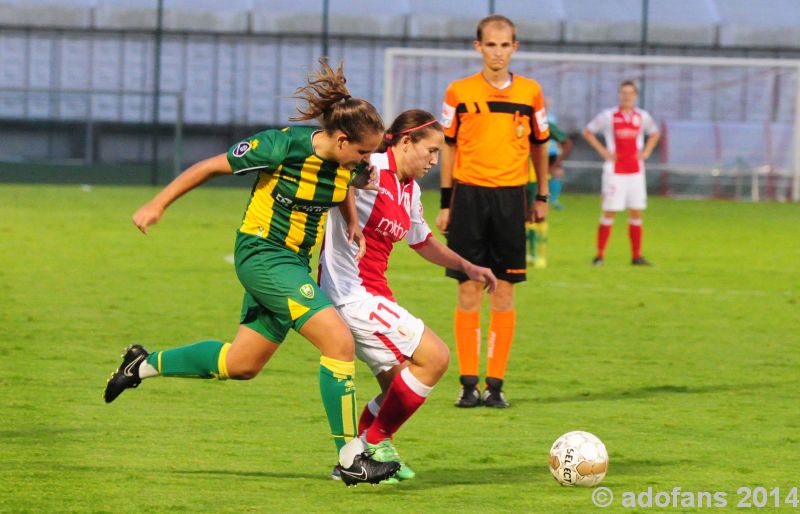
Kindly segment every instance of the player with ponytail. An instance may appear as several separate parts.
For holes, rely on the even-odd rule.
[[[278,349],[290,329],[297,331],[320,350],[319,387],[334,441],[339,450],[355,436],[354,342],[350,331],[327,296],[309,275],[311,257],[321,240],[329,209],[345,201],[351,180],[367,184],[357,170],[366,168],[367,161],[382,139],[384,126],[376,108],[364,99],[351,98],[341,64],[335,71],[322,59],[320,71],[295,93],[306,105],[292,121],[318,120],[319,128],[293,126],[278,130],[265,130],[233,145],[229,150],[192,165],[133,215],[133,223],[146,235],[148,227],[158,222],[171,202],[210,179],[222,175],[255,173],[255,182],[237,234],[234,255],[236,273],[245,290],[238,332],[231,343],[209,340],[150,353],[139,344],[129,346],[118,369],[112,374],[105,391],[105,401],[110,403],[127,388],[137,387],[144,378],[159,376],[247,380],[255,377]],[[378,482],[396,473],[399,463],[376,462],[368,452],[355,455],[340,452],[340,471],[345,483]],[[363,249],[363,238],[353,211],[346,209],[348,245],[358,242],[362,250],[354,248],[356,259]]]

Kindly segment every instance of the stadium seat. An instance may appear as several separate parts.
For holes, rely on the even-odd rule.
[[[800,11],[796,0],[762,0],[756,4],[747,0],[727,0],[718,2],[721,22],[720,31],[720,44],[724,46],[753,47],[773,47],[778,46],[800,48]]]
[[[252,0],[252,31],[256,33],[281,34],[319,34],[322,29],[322,4],[320,0],[293,0],[289,2],[274,0]]]
[[[212,0],[164,0],[163,26],[165,30],[234,33],[246,32],[249,28],[249,14],[252,7],[252,0],[227,0],[223,2]],[[144,2],[140,0],[97,0],[95,24],[98,28],[136,29],[153,29],[157,23],[157,12],[153,7],[154,2]]]
[[[667,2],[650,1],[649,6],[647,39],[649,43],[654,43],[680,45],[712,45],[716,43],[719,18],[715,0],[671,0]],[[691,16],[686,15],[691,12]]]
[[[91,28],[92,11],[97,0],[0,0],[0,19],[3,25],[31,27],[64,28]]]
[[[513,20],[517,28],[517,38],[523,40],[551,42],[562,40],[562,26],[566,16],[562,0],[497,0],[495,6],[495,12],[506,16]]]
[[[642,4],[641,0],[563,0],[566,13],[565,32],[565,41],[579,43],[628,43],[641,41],[641,22]]]
[[[488,14],[488,3],[476,1],[465,2],[461,0],[438,0],[434,2],[427,0],[409,0],[408,30],[411,37],[438,39],[457,38],[466,39],[474,39],[477,22]]]

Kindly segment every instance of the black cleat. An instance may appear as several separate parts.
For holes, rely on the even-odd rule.
[[[139,375],[139,365],[148,357],[149,353],[142,345],[135,344],[128,347],[122,356],[123,360],[121,365],[112,374],[111,378],[108,380],[104,395],[105,403],[110,403],[116,399],[125,389],[138,387],[141,382]]]
[[[485,407],[496,408],[508,408],[510,403],[506,400],[502,391],[503,381],[502,379],[487,377],[486,382],[486,387],[483,398],[483,404]]]
[[[633,258],[631,262],[631,265],[642,266],[652,266],[652,263],[648,261],[643,257],[639,257]]]
[[[592,265],[595,266],[599,266],[603,265],[604,261],[604,258],[600,256],[595,256],[592,261]]]
[[[355,457],[352,465],[348,468],[344,468],[340,465],[335,466],[341,481],[349,487],[362,483],[366,483],[377,484],[384,480],[393,476],[399,469],[401,464],[395,461],[379,462],[371,458],[371,454],[368,450]],[[332,478],[336,479],[334,473],[332,473]]]
[[[481,398],[477,387],[478,383],[478,377],[473,375],[462,375],[460,378],[462,389],[455,403],[455,407],[466,408],[471,408],[479,406],[481,403]]]

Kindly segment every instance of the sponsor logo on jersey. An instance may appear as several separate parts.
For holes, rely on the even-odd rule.
[[[638,129],[626,128],[616,128],[614,132],[615,137],[619,139],[633,139],[638,137],[639,131]]]
[[[304,285],[300,287],[299,292],[300,290],[301,295],[308,299],[313,299],[315,295],[315,291],[312,285],[310,284],[304,284]]]
[[[233,156],[239,158],[244,156],[251,148],[251,143],[248,141],[243,141],[236,145],[232,152]]]
[[[394,196],[390,190],[382,186],[379,186],[378,190],[379,194],[387,195],[393,201],[395,201]]]
[[[443,127],[448,128],[451,126],[456,112],[456,108],[446,103],[443,103],[441,117],[441,123]]]
[[[394,241],[398,241],[404,239],[408,232],[399,221],[394,220],[383,217],[375,228],[375,231],[389,238]]]
[[[299,203],[292,199],[277,192],[273,192],[273,197],[276,202],[290,209],[310,213],[323,213],[330,209],[330,207],[325,205],[315,205]]]

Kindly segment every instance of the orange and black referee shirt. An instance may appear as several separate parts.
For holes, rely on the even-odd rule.
[[[550,137],[548,124],[541,87],[535,80],[512,74],[511,85],[503,89],[498,89],[487,82],[480,72],[474,75],[452,82],[446,90],[441,121],[445,129],[445,138],[448,143],[457,145],[453,174],[453,179],[466,184],[487,187],[521,186],[528,183],[528,163],[531,143],[545,144]]]

